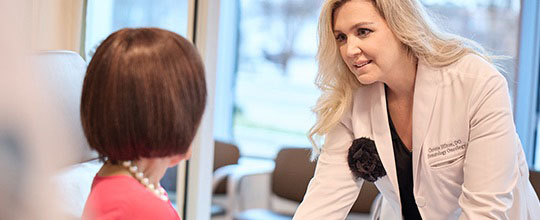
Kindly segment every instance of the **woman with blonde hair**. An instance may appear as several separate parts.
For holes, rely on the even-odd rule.
[[[318,51],[319,71],[316,83],[323,92],[314,110],[317,115],[317,121],[310,131],[310,138],[325,137],[322,148],[313,140],[318,167],[303,200],[293,219],[345,219],[359,192],[364,181],[373,182],[383,196],[373,214],[374,219],[530,219],[540,215],[540,203],[529,181],[528,168],[519,138],[515,130],[506,79],[496,70],[491,59],[476,42],[438,30],[430,21],[419,0],[328,0],[323,5],[319,22],[319,47]]]

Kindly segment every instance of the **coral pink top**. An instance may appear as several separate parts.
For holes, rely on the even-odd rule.
[[[149,219],[180,220],[180,218],[170,202],[162,200],[156,196],[135,179],[131,177],[118,175],[114,176],[101,177],[96,175],[92,184],[92,188],[84,209],[82,219],[87,220],[118,220],[127,219],[125,220]]]

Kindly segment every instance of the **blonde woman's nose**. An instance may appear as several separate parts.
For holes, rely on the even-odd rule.
[[[347,44],[347,56],[352,57],[354,57],[362,53],[359,42],[356,40],[350,40]]]

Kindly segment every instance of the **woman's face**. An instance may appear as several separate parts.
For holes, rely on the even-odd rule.
[[[389,75],[395,72],[399,72],[402,67],[400,60],[404,60],[407,53],[404,46],[395,36],[389,28],[386,22],[379,14],[373,3],[369,0],[351,0],[344,4],[335,11],[334,16],[333,32],[342,58],[350,70],[356,77],[361,84],[370,84],[376,82],[387,82]]]

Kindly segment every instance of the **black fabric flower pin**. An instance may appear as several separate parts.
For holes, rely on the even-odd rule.
[[[375,182],[377,179],[386,175],[386,172],[383,166],[377,151],[374,141],[368,138],[359,138],[353,141],[348,153],[348,164],[350,169],[356,178],[361,178],[367,181],[371,182]]]

